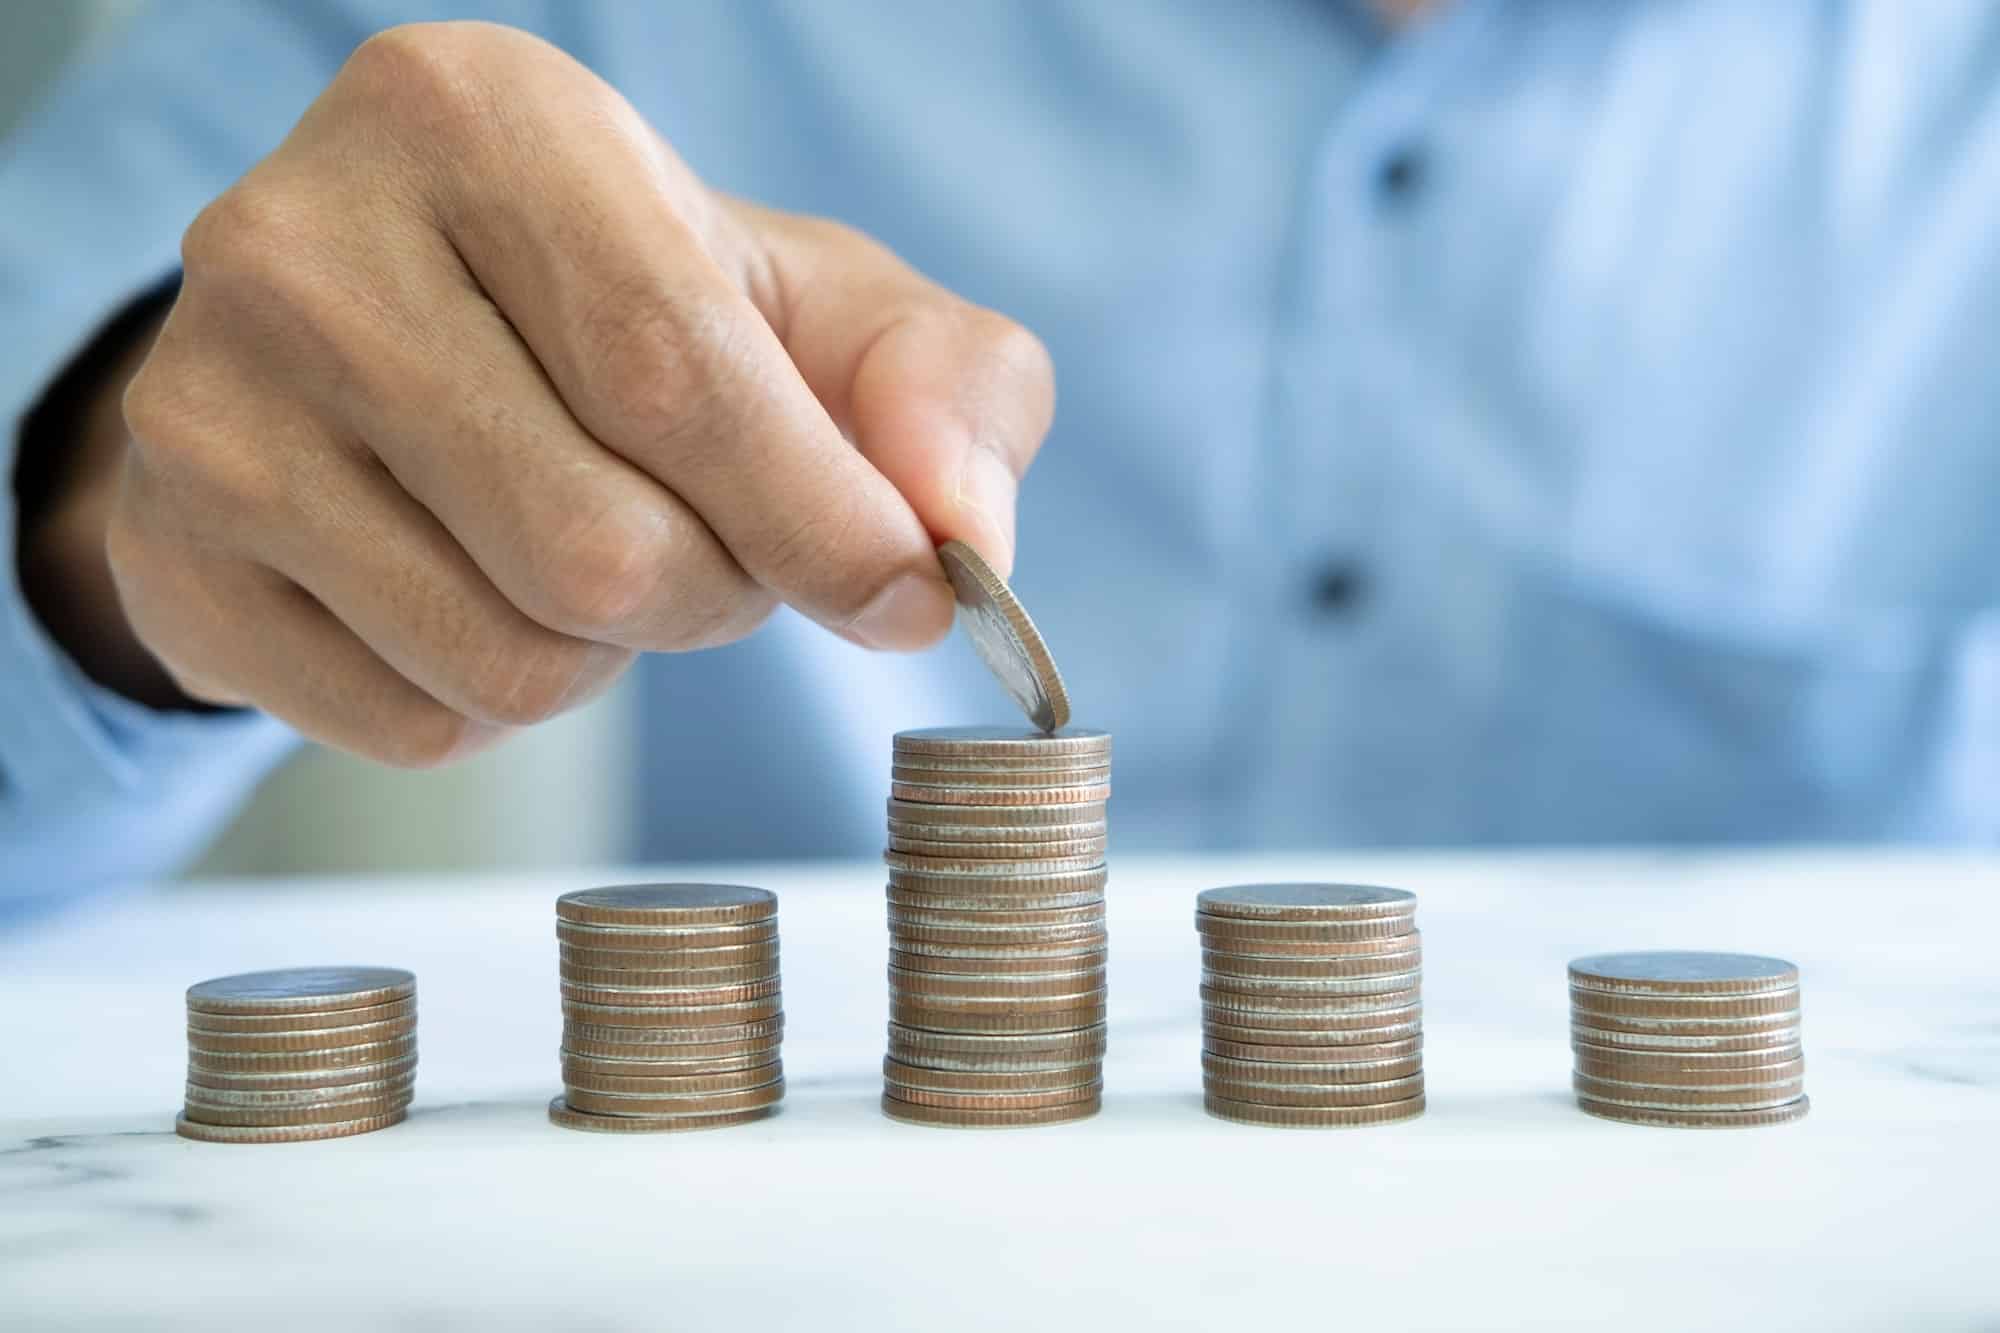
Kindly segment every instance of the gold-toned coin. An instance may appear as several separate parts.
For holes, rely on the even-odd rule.
[[[209,1142],[232,1143],[279,1143],[317,1141],[368,1133],[399,1123],[407,1117],[407,1110],[399,1110],[385,1115],[335,1123],[269,1127],[208,1125],[188,1120],[184,1115],[176,1118],[176,1133],[185,1138]]]
[[[1617,1016],[1578,1010],[1572,1007],[1571,1026],[1630,1034],[1692,1037],[1705,1040],[1767,1033],[1796,1028],[1800,1025],[1801,1013],[1798,1009],[1750,1017],[1666,1019]],[[1778,1044],[1774,1039],[1767,1039],[1757,1044]]]
[[[264,1075],[326,1071],[391,1062],[416,1055],[416,1041],[413,1035],[386,1041],[332,1048],[257,1054],[217,1053],[191,1048],[188,1053],[188,1069],[208,1072]]]
[[[1103,800],[1067,804],[1058,802],[1013,806],[950,805],[924,801],[902,801],[892,797],[887,802],[888,820],[924,825],[928,828],[951,826],[1011,831],[1105,823],[1108,814]]]
[[[918,1027],[941,1033],[992,1034],[1065,1032],[1104,1023],[1106,1007],[1101,999],[1091,1004],[1060,1008],[1033,1006],[1017,1001],[981,1009],[932,1007],[894,996],[890,1003],[891,1021],[907,1027]]]
[[[1288,957],[1268,958],[1203,950],[1202,964],[1205,971],[1216,976],[1248,979],[1319,980],[1419,973],[1422,954],[1418,951],[1320,957]]]
[[[1074,891],[1039,888],[1033,885],[1018,891],[1004,880],[995,883],[1006,892],[976,892],[971,889],[944,890],[933,877],[926,877],[925,887],[914,888],[891,881],[886,890],[886,901],[893,907],[937,908],[975,912],[986,911],[998,913],[1020,910],[1065,909],[1102,905],[1103,887]]]
[[[889,1054],[900,1062],[935,1069],[1035,1071],[1071,1067],[1081,1062],[1101,1060],[1107,1048],[1107,1032],[1103,1023],[1048,1033],[978,1035],[950,1033],[914,1028],[892,1022],[888,1027]]]
[[[957,825],[928,822],[909,822],[891,819],[887,826],[889,845],[904,850],[925,851],[934,845],[986,849],[1082,843],[1102,849],[1108,845],[1108,823],[1102,820],[1084,824],[1005,828],[988,825]]]
[[[1657,951],[1592,955],[1574,960],[1568,967],[1571,986],[1634,995],[1698,995],[1743,994],[1798,988],[1799,974],[1796,965],[1782,959],[1758,955],[1684,951]]]
[[[1298,1002],[1306,1007],[1316,1007],[1320,1001],[1337,1002],[1347,998],[1420,989],[1422,973],[1418,970],[1348,976],[1298,978],[1294,977],[1236,976],[1205,970],[1200,974],[1202,991],[1287,1003]]]
[[[1579,1098],[1621,1108],[1656,1110],[1757,1110],[1788,1104],[1803,1093],[1802,1078],[1760,1087],[1725,1090],[1672,1087],[1641,1087],[1573,1074],[1572,1085]]]
[[[895,755],[928,756],[945,759],[1010,758],[1034,760],[1049,756],[1082,757],[1111,754],[1112,737],[1105,731],[1070,726],[1056,730],[1024,730],[1017,727],[975,725],[923,728],[898,731],[891,742]]]
[[[1086,952],[1055,955],[1039,954],[1020,957],[961,957],[909,952],[892,947],[889,960],[892,969],[948,975],[1048,977],[1061,973],[1095,968],[1101,977],[1108,953],[1102,947]]]
[[[1207,889],[1197,895],[1197,913],[1237,921],[1325,923],[1413,917],[1416,897],[1407,891],[1377,886],[1325,883],[1259,883]]]
[[[596,1079],[669,1077],[676,1078],[735,1073],[776,1064],[781,1056],[779,1042],[760,1043],[761,1048],[697,1059],[659,1058],[648,1056],[609,1057],[583,1054],[569,1048],[560,1050],[560,1069],[564,1079],[588,1086]]]
[[[1209,1114],[1217,1118],[1250,1125],[1287,1128],[1352,1128],[1386,1124],[1420,1117],[1425,1108],[1426,1098],[1420,1095],[1403,1101],[1364,1107],[1313,1107],[1279,1106],[1237,1101],[1206,1094],[1203,1105]]]
[[[1801,1044],[1802,1028],[1796,1024],[1767,1029],[1691,1035],[1672,1032],[1631,1032],[1571,1023],[1572,1047],[1580,1044],[1621,1049],[1711,1053],[1750,1051]]]
[[[1649,1072],[1703,1074],[1711,1072],[1753,1071],[1803,1060],[1803,1049],[1797,1043],[1735,1051],[1652,1051],[1572,1042],[1578,1065],[1591,1064]]]
[[[1101,1082],[1102,1062],[1096,1059],[1035,1070],[980,1070],[936,1069],[901,1061],[892,1054],[884,1057],[883,1072],[885,1080],[896,1087],[943,1093],[1002,1094],[1065,1092]]]
[[[558,983],[564,1001],[584,1004],[624,1007],[697,1008],[732,1005],[774,999],[781,994],[781,981],[770,980],[713,987],[647,987],[628,985],[584,985],[565,980]]]
[[[346,1084],[333,1087],[307,1087],[278,1090],[240,1090],[216,1088],[194,1083],[185,1084],[185,1105],[192,1107],[212,1107],[233,1109],[317,1106],[328,1102],[391,1098],[409,1094],[415,1084],[413,1068],[393,1077]]]
[[[752,1040],[709,1043],[689,1043],[623,1042],[580,1037],[566,1031],[562,1048],[567,1057],[580,1060],[627,1062],[661,1066],[678,1065],[704,1069],[718,1069],[767,1062],[781,1051],[782,1037],[778,1035]]]
[[[906,1123],[938,1127],[999,1129],[1032,1127],[1070,1122],[1089,1118],[1101,1110],[1101,1097],[1030,1109],[981,1110],[919,1105],[885,1094],[881,1099],[882,1110],[889,1118]]]
[[[185,1079],[189,1084],[229,1091],[281,1091],[341,1087],[397,1078],[414,1071],[417,1056],[412,1052],[401,1057],[379,1063],[328,1069],[318,1068],[259,1074],[232,1073],[191,1067],[186,1070]]]
[[[324,966],[281,969],[231,975],[198,983],[186,991],[186,1004],[189,1011],[230,1015],[281,1014],[303,1011],[319,1012],[366,1007],[411,999],[415,992],[415,977],[403,969],[368,966]]]
[[[190,1049],[213,1054],[273,1054],[298,1053],[372,1044],[413,1036],[416,1024],[414,1016],[345,1027],[320,1028],[294,1032],[217,1033],[191,1028],[186,1035]]]
[[[1009,586],[973,548],[954,539],[941,545],[937,556],[953,586],[959,609],[958,619],[972,641],[974,649],[1033,724],[1045,733],[1056,733],[1069,722],[1070,706],[1064,685],[1044,639]]]
[[[975,884],[998,877],[1044,876],[1092,870],[1104,864],[1103,853],[1064,857],[1054,856],[1036,860],[1008,861],[959,857],[934,857],[889,850],[883,853],[883,862],[894,870],[967,880]]]
[[[635,1028],[662,1027],[672,1031],[702,1027],[738,1026],[776,1017],[781,1011],[781,998],[774,996],[749,1002],[706,1006],[680,1005],[608,1005],[565,999],[561,1005],[566,1021],[595,1026]]]
[[[348,1027],[415,1017],[416,1009],[414,997],[370,1006],[324,1011],[295,1011],[273,1014],[248,1014],[190,1011],[187,1016],[188,1031],[209,1034],[292,1034],[319,1029]]]
[[[926,787],[944,787],[971,790],[997,788],[1013,789],[1070,788],[1107,784],[1110,780],[1110,765],[1081,766],[1053,769],[1017,769],[995,772],[942,771],[899,763],[891,767],[891,782]]]
[[[1226,1011],[1229,1021],[1250,1021],[1238,1015],[1253,1014],[1308,1019],[1324,1015],[1341,1015],[1402,1009],[1420,1003],[1420,989],[1411,985],[1396,990],[1343,994],[1307,995],[1259,995],[1219,989],[1207,984],[1197,988],[1202,1001],[1213,1011]]]
[[[1268,1106],[1341,1107],[1395,1104],[1424,1094],[1424,1076],[1420,1073],[1378,1082],[1311,1084],[1263,1082],[1254,1083],[1210,1077],[1204,1079],[1205,1094],[1222,1100]]]
[[[773,938],[757,944],[738,946],[653,949],[602,949],[559,944],[558,954],[560,966],[604,970],[667,970],[681,968],[692,970],[711,970],[730,967],[768,966],[775,969],[780,959],[779,941]]]
[[[592,1092],[566,1085],[563,1099],[570,1109],[593,1114],[635,1116],[643,1115],[682,1116],[750,1110],[772,1105],[783,1099],[785,1081],[779,1078],[757,1087],[729,1092],[696,1094],[642,1095],[610,1094]]]
[[[1360,1063],[1399,1060],[1420,1054],[1423,1046],[1421,1034],[1394,1040],[1362,1044],[1324,1045],[1293,1045],[1240,1042],[1213,1036],[1204,1036],[1203,1053],[1242,1063],[1263,1062],[1278,1064],[1313,1064],[1349,1061]]]
[[[1013,863],[1065,860],[1088,856],[1101,864],[1107,851],[1108,839],[1102,836],[1064,840],[995,842],[991,841],[950,840],[941,841],[891,834],[887,851],[939,860]]]
[[[1042,788],[983,788],[939,787],[892,781],[890,785],[891,796],[899,800],[921,803],[986,807],[1011,807],[1108,801],[1112,793],[1108,783]]]
[[[1206,948],[1232,952],[1258,952],[1266,944],[1332,943],[1379,941],[1401,937],[1416,932],[1413,911],[1383,917],[1340,921],[1285,921],[1237,920],[1196,912],[1196,925]]]
[[[1236,1084],[1367,1084],[1401,1079],[1422,1073],[1423,1065],[1421,1054],[1378,1060],[1333,1063],[1271,1062],[1230,1058],[1204,1053],[1202,1064],[1204,1074],[1214,1080]]]
[[[595,888],[563,894],[556,902],[557,918],[586,925],[678,928],[698,925],[734,926],[773,921],[777,914],[777,896],[767,890],[745,886],[701,883],[663,883]]]
[[[777,943],[777,926],[774,918],[742,925],[693,925],[682,927],[649,927],[614,925],[596,925],[561,919],[555,922],[557,941],[573,948],[638,952],[668,951],[677,952],[700,948],[738,948]]]
[[[779,1039],[784,1031],[784,1018],[782,1012],[746,1022],[677,1026],[660,1026],[621,1024],[596,1024],[585,1021],[567,1023],[564,1028],[564,1043],[573,1045],[579,1041],[659,1046],[711,1045]]]
[[[626,1095],[649,1097],[716,1094],[749,1090],[767,1086],[782,1076],[782,1063],[774,1060],[760,1065],[725,1072],[667,1075],[605,1074],[566,1064],[563,1077],[568,1090],[604,1095]]]
[[[1571,988],[1572,1015],[1591,1023],[1599,1016],[1623,1019],[1743,1019],[1798,1012],[1801,997],[1796,989],[1776,990],[1754,994],[1717,996],[1673,996],[1631,995]]]
[[[1743,1089],[1797,1081],[1804,1076],[1804,1058],[1735,1069],[1713,1067],[1694,1069],[1641,1065],[1619,1060],[1605,1061],[1579,1055],[1575,1063],[1575,1073],[1591,1078],[1631,1086],[1665,1086],[1695,1089]]]
[[[891,966],[887,971],[892,993],[920,999],[924,1003],[1021,999],[1025,1001],[1082,1000],[1104,989],[1106,970],[1101,967],[1041,975],[989,976],[918,972]]]
[[[779,983],[780,977],[775,961],[741,966],[698,969],[660,969],[652,970],[591,968],[565,963],[560,968],[561,981],[580,987],[593,987],[698,990]]]
[[[735,1126],[770,1117],[778,1108],[774,1105],[745,1111],[700,1115],[639,1117],[623,1115],[603,1115],[580,1112],[569,1107],[564,1097],[558,1096],[551,1101],[548,1112],[550,1121],[563,1128],[601,1133],[636,1134],[691,1132]]]
[[[272,1128],[337,1123],[379,1118],[402,1112],[411,1104],[411,1094],[405,1091],[391,1096],[283,1107],[226,1107],[195,1103],[186,1104],[182,1114],[190,1122],[207,1126],[227,1126]]]
[[[1086,1101],[1097,1102],[1101,1100],[1102,1084],[1100,1080],[1072,1088],[1041,1092],[1001,1093],[977,1093],[943,1092],[921,1088],[914,1088],[892,1082],[885,1084],[885,1095],[904,1105],[983,1112],[1008,1111],[1034,1111]]]
[[[1659,1127],[1718,1129],[1762,1127],[1793,1123],[1806,1117],[1810,1109],[1810,1099],[1802,1095],[1795,1100],[1780,1106],[1762,1109],[1729,1111],[1691,1110],[1682,1111],[1623,1107],[1579,1097],[1577,1101],[1580,1109],[1598,1118],[1630,1124]]]
[[[892,946],[905,952],[942,957],[1056,957],[1083,952],[1106,950],[1109,938],[1101,923],[1094,928],[1056,928],[1030,927],[982,932],[958,928],[940,928],[891,922],[890,931]]]
[[[1382,1012],[1365,1011],[1333,1015],[1269,1015],[1230,1010],[1206,1011],[1202,1017],[1203,1035],[1250,1044],[1368,1044],[1403,1039],[1421,1031],[1422,1005],[1413,1003],[1397,1010]]]

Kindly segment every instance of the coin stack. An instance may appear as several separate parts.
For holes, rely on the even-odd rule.
[[[708,1129],[748,1122],[769,1115],[784,1096],[780,1050],[782,1028],[776,895],[764,889],[715,884],[655,884],[593,889],[565,894],[556,903],[564,1029],[560,1056],[565,1092],[549,1105],[550,1120],[565,1127],[603,1132],[640,1133]]]
[[[246,973],[202,982],[186,991],[188,1056],[185,1106],[175,1125],[180,1136],[203,1141],[261,1143],[330,1139],[369,1132],[403,1121],[412,1097],[416,1059],[415,979],[411,973],[395,968],[331,966]]]
[[[1105,887],[1110,738],[1105,732],[1069,728],[1047,733],[1014,727],[965,727],[906,731],[895,736],[887,849],[890,1019],[882,1108],[894,1120],[960,1127],[1018,1127],[1083,1119],[1099,1110],[1105,1045]]]
[[[1805,1117],[1811,1104],[1804,1094],[1799,975],[1795,964],[1767,956],[1695,952],[1594,954],[1569,964],[1575,1091],[1580,1109],[1603,1118],[1644,1125],[1707,1128],[1750,1127],[1787,1123]]]
[[[1426,1105],[1422,1066],[1420,937],[1414,922],[1416,898],[1404,890],[1360,885],[1285,883],[1207,889],[1198,895],[1196,921],[1203,948],[1203,1071],[1206,1109],[1217,1118],[1253,1124],[1293,1127],[1349,1127],[1393,1122],[1421,1115]]]

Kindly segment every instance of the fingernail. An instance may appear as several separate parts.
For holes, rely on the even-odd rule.
[[[980,532],[980,539],[972,543],[1003,578],[1011,574],[1015,544],[1015,511],[1019,484],[1008,462],[990,447],[974,444],[963,455],[955,496],[961,515]]]
[[[903,574],[892,581],[844,628],[847,636],[869,648],[887,651],[915,651],[933,643],[950,627],[954,601],[948,582],[915,574]]]

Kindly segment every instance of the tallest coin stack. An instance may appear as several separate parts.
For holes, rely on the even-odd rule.
[[[1105,1034],[1105,890],[1110,737],[1100,730],[964,727],[906,731],[896,735],[888,816],[890,1025],[882,1109],[894,1119],[933,1125],[1004,1128],[1084,1119],[1099,1109]]]

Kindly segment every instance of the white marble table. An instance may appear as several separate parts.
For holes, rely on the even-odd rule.
[[[561,890],[641,875],[208,887],[71,916],[0,943],[0,1326],[539,1327],[718,1329],[1277,1328],[2000,1328],[2000,861],[1827,853],[1750,859],[1677,855],[1390,857],[1115,861],[1112,888],[1112,1042],[1105,1113],[1077,1126],[984,1135],[892,1125],[875,1109],[885,1007],[879,873],[866,866],[727,870],[782,892],[789,1099],[773,1121],[711,1134],[625,1139],[564,1132],[546,1123],[558,1026],[551,900]],[[1345,1132],[1266,1131],[1208,1120],[1199,1105],[1192,893],[1210,883],[1263,878],[1362,878],[1416,889],[1426,941],[1429,1115],[1404,1126]],[[1585,1118],[1568,1098],[1564,961],[1587,950],[1680,946],[1782,952],[1803,965],[1812,1117],[1796,1127],[1709,1133],[1639,1129]],[[354,1140],[263,1148],[186,1143],[171,1135],[183,1055],[181,988],[214,973],[313,961],[394,962],[419,973],[422,1053],[416,1110],[405,1125]]]

